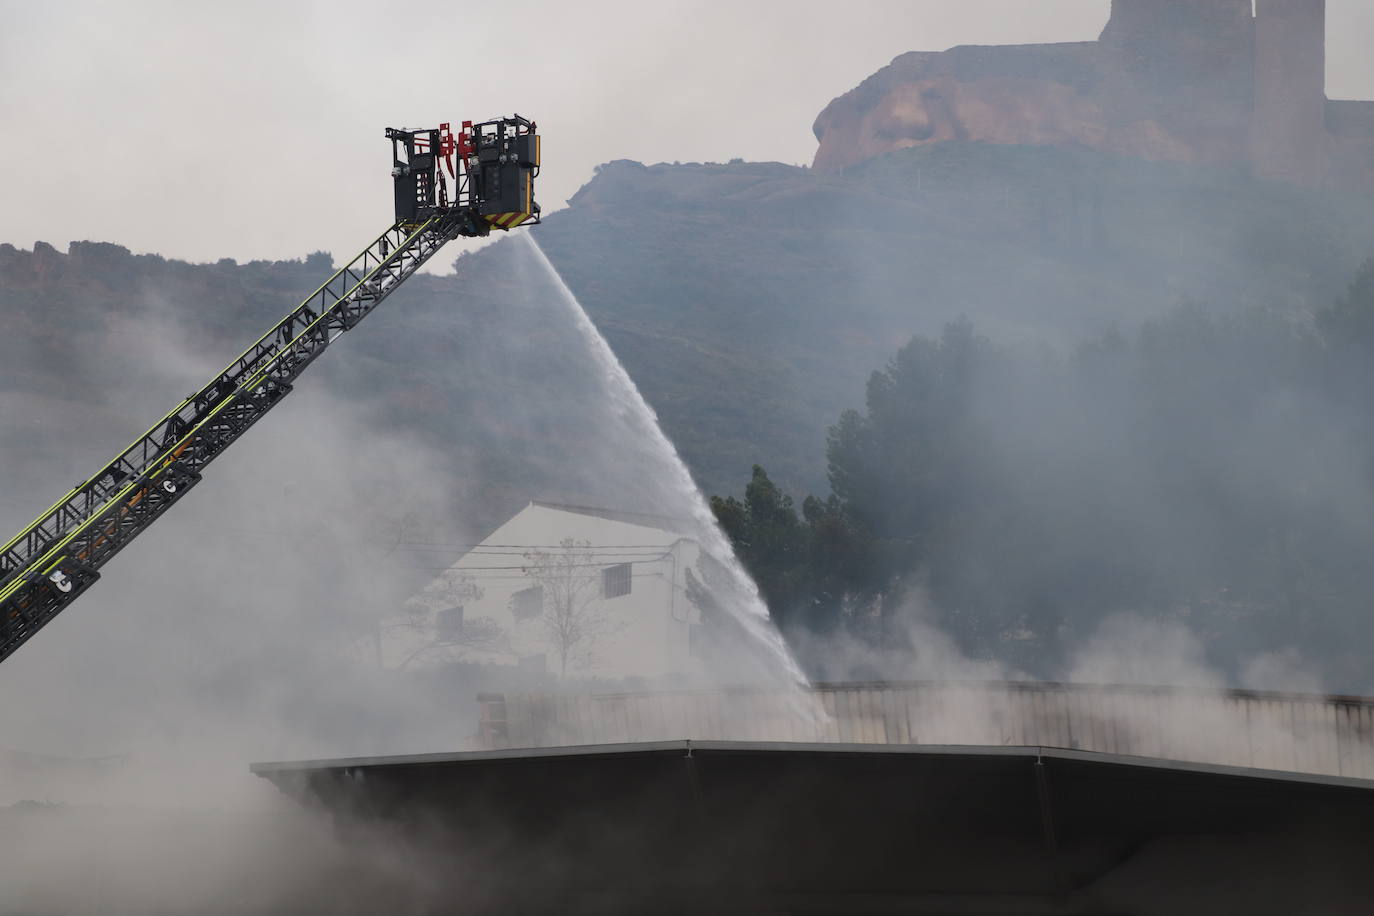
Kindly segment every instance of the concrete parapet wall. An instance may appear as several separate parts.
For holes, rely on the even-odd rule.
[[[685,739],[941,745],[1051,746],[1166,759],[1374,779],[1374,698],[1172,688],[1004,682],[920,682],[914,683],[820,685],[806,692],[752,689],[659,693],[483,695],[480,746],[487,749]]]

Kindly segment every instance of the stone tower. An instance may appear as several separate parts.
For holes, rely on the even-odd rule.
[[[1257,175],[1307,186],[1320,186],[1326,182],[1329,163],[1328,138],[1325,121],[1325,0],[1256,0],[1255,96],[1252,135],[1252,161]]]
[[[1158,101],[1192,104],[1200,94],[1250,106],[1253,83],[1254,25],[1251,0],[1113,0],[1110,18],[1099,39],[1100,46],[1109,54],[1116,67],[1127,73],[1140,89],[1156,92]]]
[[[1105,45],[1148,54],[1190,45],[1214,45],[1218,42],[1229,43],[1239,38],[1243,40],[1251,25],[1252,15],[1252,0],[1112,0],[1109,20],[1099,40]]]

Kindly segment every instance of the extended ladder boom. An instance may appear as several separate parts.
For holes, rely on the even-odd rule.
[[[398,159],[393,175],[397,183],[398,221],[200,390],[191,395],[96,474],[71,491],[0,550],[0,662],[9,655],[95,582],[103,565],[198,483],[205,467],[291,391],[294,380],[340,334],[351,329],[452,238],[484,234],[510,211],[490,213],[474,163],[471,174],[464,159],[461,181],[455,174],[455,200],[449,204],[440,173],[438,198],[433,194],[439,157],[425,154],[432,136],[435,152],[445,149],[444,127],[438,131],[388,131],[388,137],[410,137],[408,163]],[[471,141],[464,130],[464,146],[478,146],[484,136],[533,136],[534,124],[518,117],[478,125]],[[527,193],[524,224],[538,223],[538,207]],[[448,147],[463,149],[448,136]]]

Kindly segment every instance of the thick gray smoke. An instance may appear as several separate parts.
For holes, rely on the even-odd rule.
[[[498,254],[509,294],[475,302],[390,303],[360,329],[377,347],[351,333],[335,343],[289,398],[213,465],[195,491],[105,568],[99,584],[0,666],[0,806],[0,904],[0,909],[75,912],[195,911],[228,898],[243,912],[286,909],[305,900],[327,912],[366,911],[367,891],[418,877],[374,849],[366,837],[345,851],[317,817],[295,811],[270,785],[247,774],[248,762],[461,749],[475,731],[477,686],[502,680],[499,672],[473,677],[381,667],[379,626],[512,505],[538,496],[686,517],[701,511],[641,427],[652,415],[629,417],[552,283],[529,255]],[[222,366],[229,354],[207,352],[199,323],[154,290],[132,313],[111,318],[103,350],[71,356],[82,384],[50,395],[7,393],[0,484],[0,522],[15,530]],[[425,361],[432,388],[460,406],[436,409],[431,428],[400,429],[385,400],[357,396],[361,372],[385,370],[379,358],[399,333]],[[456,307],[489,317],[450,360],[427,331]],[[350,910],[309,895],[324,874],[349,872]],[[33,366],[6,365],[17,376],[45,374],[35,355]],[[64,881],[74,867],[88,869],[90,881]],[[226,898],[226,887],[252,888]]]
[[[374,435],[375,417],[308,378],[290,399],[217,462],[197,489],[106,568],[98,584],[0,667],[0,912],[265,912],[305,907],[350,912],[327,888],[342,874],[359,875],[355,891],[387,880],[384,854],[343,850],[319,816],[302,812],[246,771],[250,760],[456,747],[471,729],[463,694],[377,670],[373,646],[378,617],[424,580],[388,554],[399,519],[422,518],[445,539],[468,538],[455,520],[425,510],[447,486],[442,458],[411,437]],[[0,466],[0,517],[15,530],[222,366],[230,354],[202,352],[196,317],[174,312],[154,295],[143,311],[116,319],[108,350],[76,357],[105,404],[8,392],[2,418],[5,459]]]
[[[664,489],[662,456],[626,422],[568,312],[549,308],[554,290],[510,244],[458,262],[465,298],[389,305],[326,355],[285,404],[216,464],[196,492],[108,567],[100,584],[0,668],[0,804],[42,801],[0,813],[0,911],[194,910],[222,900],[225,885],[255,889],[242,908],[289,908],[325,875],[354,870],[369,888],[415,877],[364,841],[362,870],[323,828],[245,772],[249,760],[397,753],[460,748],[475,728],[472,681],[382,669],[377,662],[378,622],[529,497],[691,515],[682,487]],[[1001,630],[1001,652],[975,652],[918,564],[888,632],[900,635],[887,647],[846,635],[794,632],[794,644],[819,679],[1002,680],[1036,674],[1070,681],[1346,690],[1363,629],[1322,633],[1320,643],[1257,637],[1240,601],[1149,606],[1107,601],[1049,631],[1065,649],[1048,663],[1021,627]],[[1202,502],[1158,500],[1148,456],[1108,387],[1064,390],[1065,376],[1036,367],[1065,358],[1075,314],[1056,314],[1055,355],[1019,355],[974,384],[972,402],[982,466],[1018,498],[1019,519],[1055,519],[1053,547],[1106,541],[1128,522],[1140,566],[1159,582],[1184,582],[1227,555],[1226,532],[1210,528]],[[139,311],[113,318],[99,358],[76,359],[71,388],[7,394],[0,422],[0,530],[16,529],[222,365],[229,353],[205,353],[199,327],[167,297],[151,294]],[[1220,434],[1190,437],[1171,425],[1145,431],[1144,445],[1159,451],[1188,449],[1242,501],[1256,496],[1290,514],[1320,514],[1364,537],[1372,499],[1364,469],[1342,445],[1349,412],[1278,388]],[[935,333],[942,318],[965,311],[1011,337],[1027,333],[1030,313],[1052,310],[1050,282],[1025,301],[1002,300],[985,316],[946,278],[920,289],[907,329]],[[423,367],[425,384],[408,391],[388,388],[388,369],[403,359]],[[7,378],[42,377],[41,356],[5,350]],[[878,252],[872,283],[901,288],[900,253]],[[99,859],[116,842],[121,853],[92,872],[97,883],[69,882],[74,859]],[[969,701],[941,714],[977,726],[1005,712]],[[1201,715],[1180,724],[1202,738],[1230,725]],[[1029,590],[1008,578],[993,604],[1012,608]],[[1039,256],[1022,255],[1006,284],[1042,268]],[[1037,557],[1007,552],[984,554],[1034,572]],[[1238,367],[1218,364],[1208,379],[1222,391]],[[1252,376],[1267,355],[1259,350],[1239,356]],[[1323,665],[1333,647],[1346,649],[1345,664]],[[1189,274],[1180,271],[1167,285],[1186,294]]]

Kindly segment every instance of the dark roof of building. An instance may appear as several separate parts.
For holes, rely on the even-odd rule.
[[[1374,852],[1374,781],[1115,756],[1046,747],[940,747],[675,741],[590,747],[531,749],[257,764],[251,769],[288,792],[354,820],[406,825],[415,843],[449,863],[453,891],[478,887],[501,907],[538,904],[536,897],[597,901],[595,911],[892,912],[1119,913],[1123,898],[1143,914],[1140,895],[1228,876],[1250,890],[1279,873],[1316,886],[1304,899],[1312,899],[1363,874],[1357,858]],[[1334,885],[1324,869],[1351,866]],[[1159,912],[1191,912],[1174,901]],[[1374,892],[1370,879],[1358,878],[1361,892]],[[1301,862],[1290,861],[1293,848],[1305,850]]]
[[[951,746],[753,741],[683,740],[572,746],[523,748],[254,763],[249,766],[253,774],[270,778],[273,773],[327,771],[348,772],[489,763],[497,761],[528,761],[589,758],[675,757],[694,758],[746,754],[781,754],[842,757],[877,756],[954,758],[973,757],[1030,759],[1040,764],[1053,760],[1077,761],[1099,766],[1136,768],[1145,771],[1178,772],[1242,778],[1253,781],[1340,787],[1374,792],[1374,780],[1111,754],[1044,746]]]

